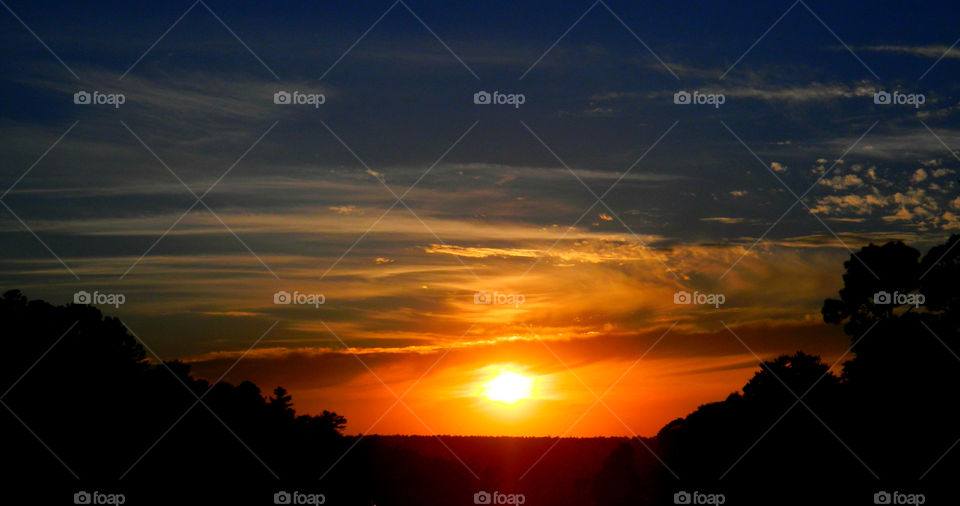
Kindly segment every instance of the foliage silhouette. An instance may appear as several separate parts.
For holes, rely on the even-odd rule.
[[[68,487],[77,488],[69,473],[42,445],[46,445],[87,483],[108,483],[120,488],[143,485],[159,491],[153,498],[159,502],[162,491],[200,485],[213,495],[243,497],[244,484],[277,484],[273,472],[292,480],[316,480],[349,443],[341,434],[347,420],[329,410],[318,416],[296,415],[286,391],[279,387],[268,402],[257,386],[247,381],[234,385],[222,382],[212,386],[206,380],[191,378],[189,365],[180,362],[150,363],[144,349],[117,318],[104,317],[93,307],[73,304],[57,307],[41,301],[30,301],[18,291],[7,291],[0,300],[5,352],[0,355],[0,373],[7,407],[0,420],[7,451],[19,463],[10,478],[12,483],[57,483],[66,478]],[[345,484],[348,480],[330,480]]]
[[[843,363],[841,376],[835,376],[819,358],[800,352],[765,362],[740,393],[731,394],[725,401],[701,406],[695,413],[669,423],[658,435],[665,461],[672,465],[689,489],[691,483],[729,493],[728,500],[748,504],[765,504],[775,497],[778,504],[805,504],[823,501],[826,496],[838,504],[872,503],[872,494],[883,489],[923,491],[942,500],[949,498],[951,481],[960,467],[960,456],[948,451],[960,436],[960,360],[954,350],[960,349],[960,307],[957,288],[960,277],[960,236],[954,236],[942,245],[931,248],[926,255],[900,242],[865,246],[844,263],[843,286],[837,299],[826,299],[821,310],[825,323],[841,325],[850,339],[851,359]],[[657,502],[669,503],[669,491],[685,488],[677,483],[660,494]]]

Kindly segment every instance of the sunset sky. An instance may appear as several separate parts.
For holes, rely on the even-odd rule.
[[[290,2],[173,2],[147,10],[125,2],[45,8],[42,4],[7,0],[0,12],[2,123],[0,188],[0,287],[66,305],[78,291],[125,294],[124,305],[98,307],[119,318],[160,357],[190,362],[196,374],[214,381],[241,356],[225,381],[254,380],[266,393],[281,384],[292,393],[299,413],[333,410],[348,418],[348,434],[653,435],[667,422],[739,389],[765,358],[802,349],[833,364],[850,345],[840,329],[821,323],[819,306],[840,289],[844,261],[862,245],[900,239],[924,250],[960,228],[960,93],[955,6],[844,7],[835,2],[696,2],[647,7],[621,1],[520,5],[487,1],[451,12],[427,2],[356,2],[348,6]],[[503,370],[533,379],[532,397],[509,404],[484,398],[483,386]],[[123,93],[122,106],[74,104],[74,92]],[[277,91],[325,95],[323,105],[274,104]],[[277,291],[324,295],[323,305],[274,304]],[[524,95],[521,106],[473,103],[479,91]],[[678,91],[724,95],[721,105],[673,103]],[[724,296],[720,306],[674,303],[677,291]],[[874,103],[878,91],[925,97],[921,105]],[[476,304],[477,293],[495,294],[511,304]]]

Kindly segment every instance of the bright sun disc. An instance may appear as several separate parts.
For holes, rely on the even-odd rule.
[[[482,395],[489,400],[511,404],[523,399],[533,399],[533,378],[527,377],[512,371],[502,371],[495,377],[483,385]]]

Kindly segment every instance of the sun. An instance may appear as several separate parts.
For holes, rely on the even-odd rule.
[[[512,404],[524,399],[533,399],[533,393],[534,379],[509,370],[503,370],[495,377],[483,385],[482,395],[491,401],[504,402],[502,403]]]

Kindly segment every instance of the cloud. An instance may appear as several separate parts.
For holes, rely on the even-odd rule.
[[[700,221],[709,222],[716,222],[724,224],[736,224],[743,223],[749,221],[745,218],[741,218],[719,217],[711,217],[707,218],[701,218]]]
[[[872,97],[875,90],[868,82],[853,85],[834,83],[836,84],[827,84],[814,82],[806,85],[782,86],[771,85],[759,86],[746,86],[722,89],[721,93],[729,97],[750,98],[774,102],[801,102],[834,100],[842,98]]]
[[[905,207],[901,207],[895,214],[883,217],[882,219],[888,222],[905,221],[909,221],[913,219],[913,215]]]
[[[844,190],[853,187],[861,186],[863,182],[861,178],[854,174],[849,174],[845,175],[838,175],[832,178],[827,178],[821,179],[819,184],[830,188],[834,190]]]
[[[960,217],[950,212],[944,212],[941,218],[944,222],[942,228],[946,230],[953,230],[960,229]]]
[[[569,180],[572,176],[566,167],[514,166],[490,163],[454,163],[444,167],[452,171],[477,172],[485,173],[494,172],[501,173],[508,170],[512,176],[510,180],[521,178],[527,178],[536,180],[551,179]],[[573,172],[581,179],[586,181],[593,180],[616,180],[658,183],[687,179],[687,177],[676,173],[671,174],[650,172],[631,172],[624,174],[622,170],[603,170],[572,168]]]
[[[512,257],[535,258],[540,256],[540,251],[535,249],[520,249],[477,247],[466,247],[446,245],[433,244],[424,250],[428,253],[439,253],[471,258],[504,257]]]
[[[925,190],[921,189],[908,189],[905,193],[898,192],[893,195],[893,201],[898,204],[916,206],[923,204],[927,198]]]
[[[345,205],[341,206],[331,206],[327,208],[339,215],[344,216],[348,216],[356,214],[360,215],[364,214],[362,210],[358,211],[355,205]]]
[[[385,181],[385,174],[381,172],[379,172],[369,168],[366,168],[365,171],[368,175],[370,175],[383,182]]]
[[[940,140],[923,127],[914,127],[910,125],[901,125],[895,130],[897,133],[890,134],[872,133],[850,150],[850,154],[866,155],[872,158],[881,158],[892,161],[899,162],[910,159],[927,159],[932,156],[938,156],[948,151],[940,141],[941,140],[948,145],[960,145],[960,129],[938,128],[936,133]],[[834,148],[842,152],[852,147],[859,137],[839,137],[829,142]]]
[[[206,311],[202,314],[213,316],[229,316],[233,317],[240,316],[262,316],[265,314],[263,313],[244,311]]]
[[[773,171],[778,173],[782,173],[787,171],[787,167],[778,162],[770,162],[770,166]]]
[[[849,195],[831,195],[818,199],[816,205],[811,211],[815,213],[832,214],[844,212],[852,212],[858,215],[870,214],[874,208],[883,207],[889,204],[886,197],[871,194],[865,195],[847,194]]]
[[[601,263],[608,262],[641,261],[650,260],[652,252],[636,241],[624,240],[576,240],[558,244],[550,250],[540,249],[472,247],[433,244],[424,250],[431,254],[444,254],[470,258],[488,258],[492,257],[507,258],[529,258],[550,257],[563,262]]]
[[[858,49],[866,51],[883,52],[890,52],[906,54],[927,58],[943,58],[960,59],[960,52],[954,48],[943,45],[921,46],[899,45],[871,45],[869,46],[860,46]]]

